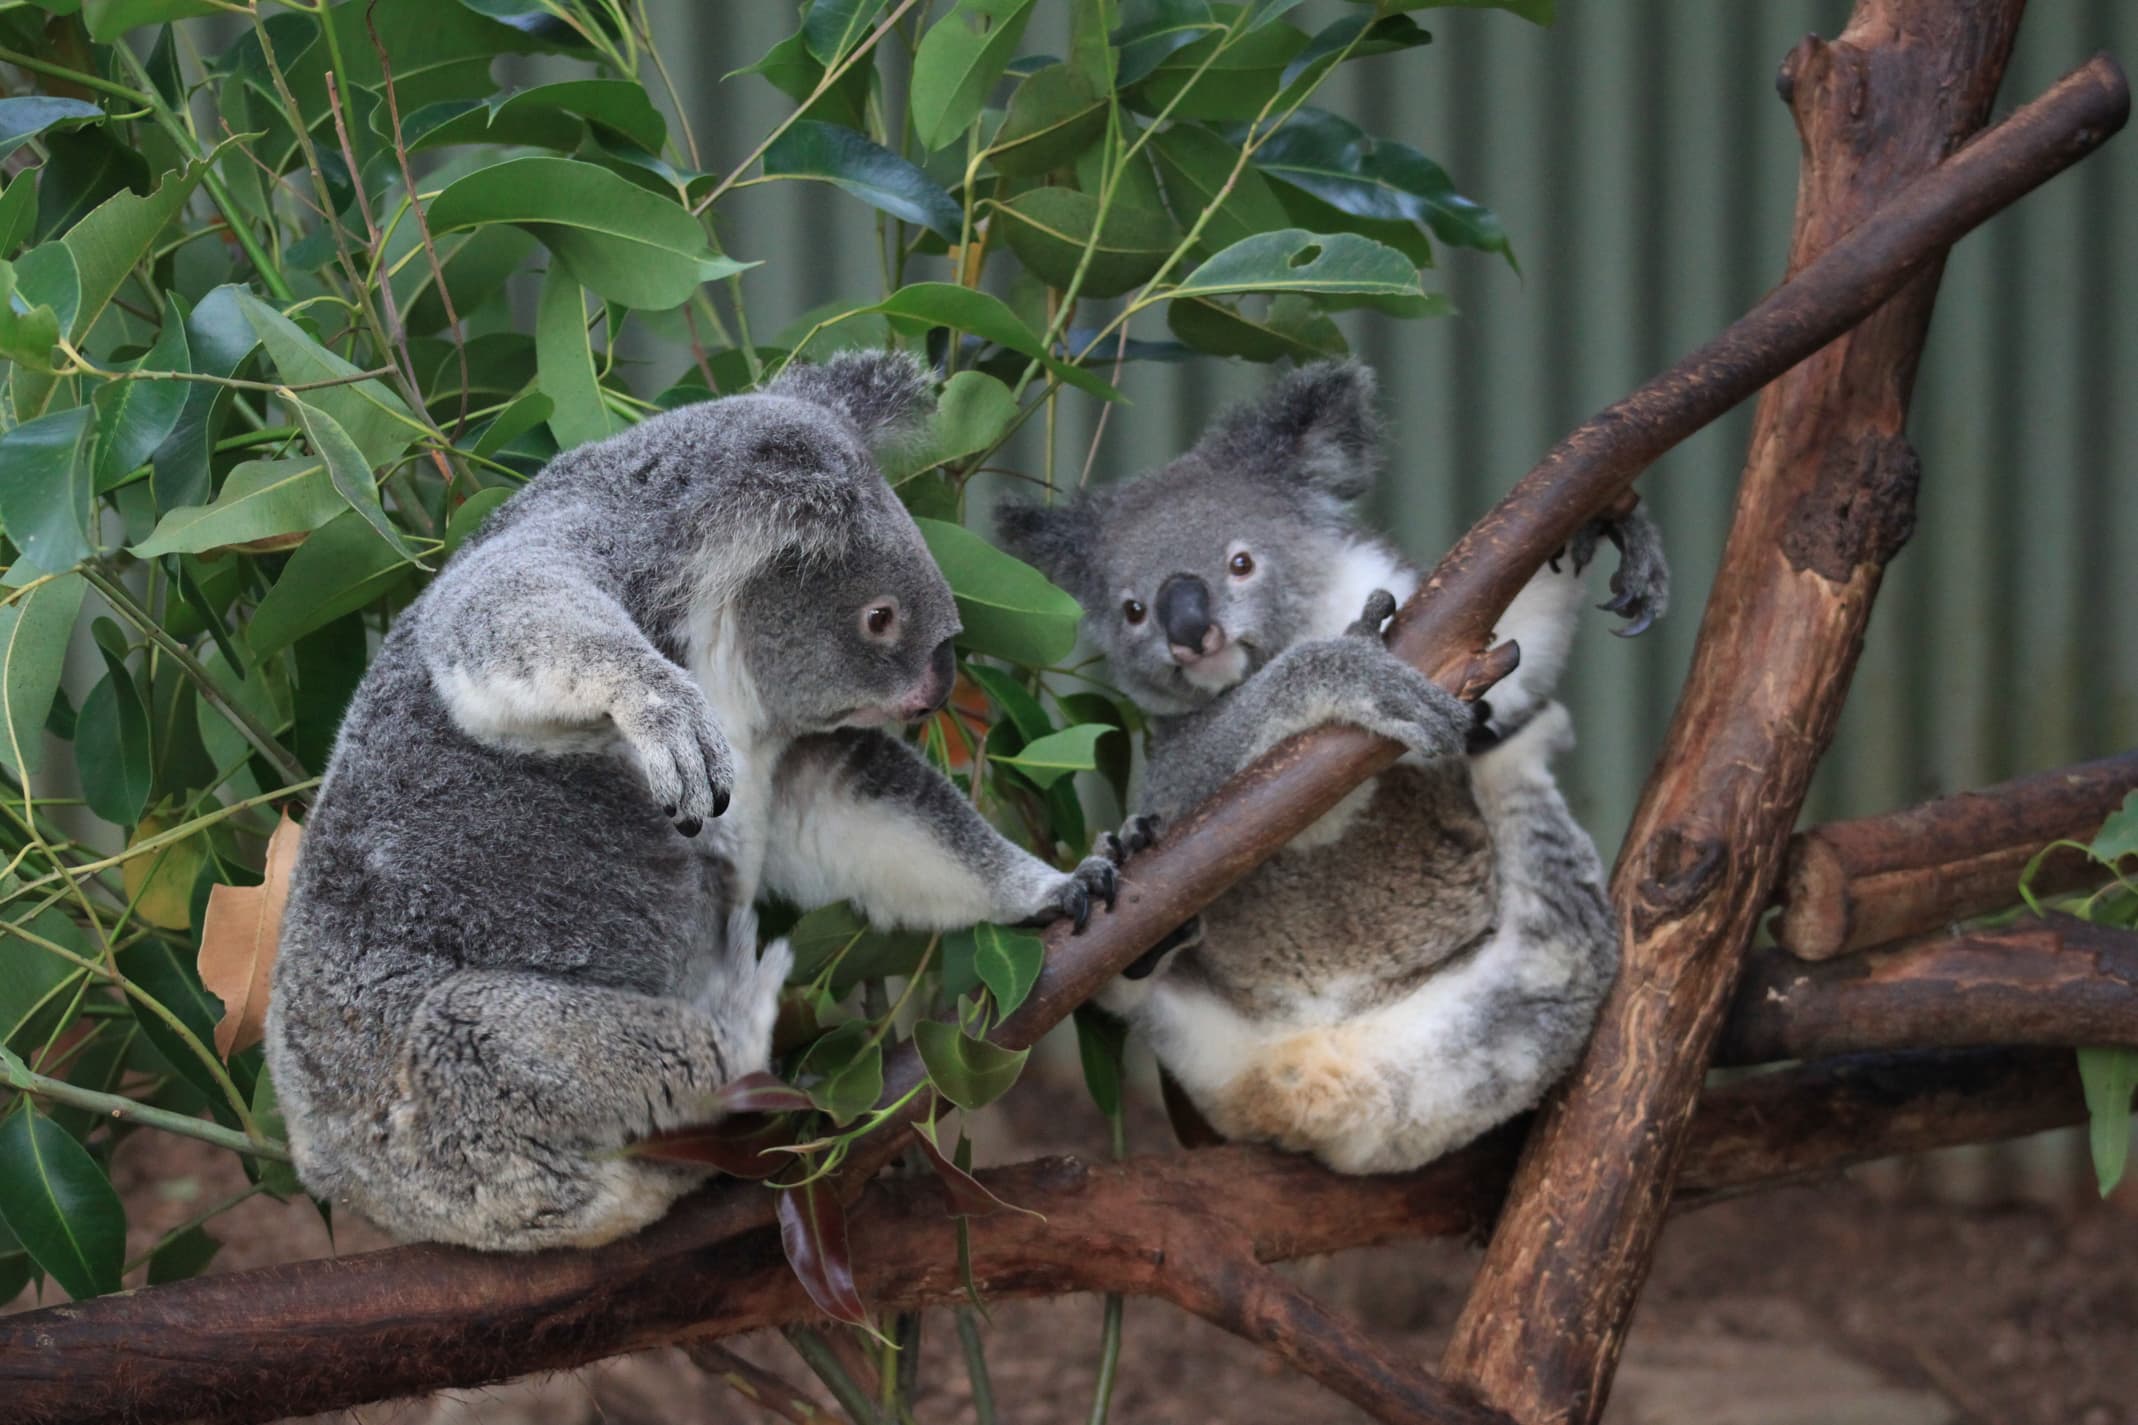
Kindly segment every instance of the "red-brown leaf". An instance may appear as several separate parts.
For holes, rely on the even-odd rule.
[[[1000,1210],[1010,1210],[1039,1215],[1002,1199],[950,1159],[920,1124],[912,1124],[910,1129],[925,1158],[933,1169],[945,1191],[951,1216],[984,1216]]]
[[[791,1269],[814,1303],[829,1316],[852,1325],[870,1328],[869,1314],[854,1282],[843,1206],[828,1182],[820,1180],[801,1186],[779,1190],[777,1212],[783,1249]]]
[[[729,1114],[756,1114],[808,1110],[813,1103],[806,1093],[787,1084],[769,1072],[761,1071],[745,1075],[724,1085],[713,1095],[710,1106],[714,1111]]]
[[[768,1178],[793,1162],[793,1155],[771,1151],[796,1142],[795,1122],[787,1117],[751,1113],[733,1115],[716,1123],[692,1126],[652,1135],[627,1147],[627,1156],[661,1161],[707,1165],[731,1176],[755,1180]]]
[[[263,883],[248,888],[217,884],[210,891],[196,967],[206,988],[221,999],[226,1010],[213,1035],[217,1051],[224,1060],[263,1038],[272,968],[278,948],[281,922],[303,829],[284,812],[267,845]]]

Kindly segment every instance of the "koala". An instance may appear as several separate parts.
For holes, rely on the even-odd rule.
[[[1372,488],[1379,445],[1372,374],[1361,365],[1322,363],[1295,370],[1261,400],[1220,417],[1187,454],[1156,472],[1048,507],[1008,503],[997,511],[1003,541],[1073,592],[1118,684],[1149,716],[1142,810],[1176,817],[1280,740],[1325,722],[1349,722],[1400,742],[1407,752],[1134,967],[1101,997],[1147,1037],[1162,1065],[1219,1134],[1309,1152],[1344,1173],[1409,1170],[1535,1104],[1580,1052],[1620,952],[1597,853],[1561,797],[1548,764],[1572,740],[1568,714],[1550,699],[1584,594],[1583,569],[1605,536],[1623,551],[1611,607],[1643,628],[1666,607],[1669,577],[1656,531],[1643,512],[1589,529],[1520,592],[1498,627],[1520,646],[1520,667],[1474,706],[1462,703],[1385,649],[1382,626],[1421,578],[1391,545],[1360,527],[1352,509]]]
[[[926,412],[926,373],[909,358],[877,352],[790,368],[765,391],[682,408],[557,458],[492,515],[394,624],[347,711],[301,846],[273,978],[266,1051],[301,1182],[401,1237],[509,1250],[602,1243],[653,1221],[703,1174],[619,1154],[636,1137],[709,1118],[708,1097],[730,1079],[767,1067],[776,1002],[791,959],[783,941],[758,954],[753,902],[765,891],[806,907],[846,898],[875,923],[927,929],[1086,917],[1115,894],[1115,859],[1094,855],[1066,874],[1007,841],[889,727],[931,714],[951,693],[959,618],[950,589],[870,454]]]

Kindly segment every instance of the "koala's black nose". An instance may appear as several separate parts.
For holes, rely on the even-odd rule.
[[[1176,574],[1165,580],[1158,591],[1155,608],[1162,628],[1177,658],[1188,660],[1217,651],[1223,646],[1224,634],[1211,617],[1209,589],[1202,579],[1190,574]]]

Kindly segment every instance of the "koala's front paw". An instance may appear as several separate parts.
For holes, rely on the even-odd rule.
[[[735,773],[733,755],[700,690],[680,674],[629,692],[612,711],[612,719],[629,744],[653,798],[684,836],[696,836],[706,819],[719,817],[727,808]]]
[[[1088,924],[1094,900],[1110,910],[1114,907],[1118,891],[1118,875],[1116,863],[1103,853],[1087,857],[1053,887],[1046,903],[1034,918],[1035,923],[1043,924],[1061,918],[1071,919],[1075,933],[1081,933]]]
[[[1619,565],[1609,580],[1614,597],[1599,606],[1602,610],[1626,617],[1630,622],[1612,632],[1622,637],[1635,637],[1649,628],[1668,610],[1670,577],[1660,532],[1643,507],[1636,506],[1622,517],[1592,520],[1579,531],[1569,549],[1577,574],[1592,560],[1601,540],[1607,537],[1620,553]]]
[[[1345,637],[1325,645],[1330,666],[1320,670],[1327,679],[1323,691],[1336,717],[1396,741],[1428,760],[1463,754],[1477,720],[1472,708],[1381,646],[1377,639]]]
[[[1108,831],[1101,838],[1097,854],[1102,855],[1118,867],[1127,863],[1132,856],[1155,845],[1158,839],[1160,819],[1157,815],[1135,815],[1118,832]]]
[[[1396,612],[1398,605],[1392,593],[1383,589],[1375,589],[1369,594],[1360,617],[1346,629],[1346,636],[1381,640],[1383,626]]]

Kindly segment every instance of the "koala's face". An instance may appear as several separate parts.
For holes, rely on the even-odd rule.
[[[1189,458],[1122,489],[1099,510],[1086,572],[1078,584],[1088,632],[1105,654],[1115,679],[1143,708],[1178,713],[1200,705],[1244,679],[1302,636],[1306,613],[1342,543],[1339,537],[1313,520],[1284,490],[1264,482],[1230,477]]]
[[[1313,610],[1357,533],[1347,508],[1370,488],[1375,436],[1370,372],[1351,364],[1319,364],[1293,372],[1263,400],[1221,416],[1191,451],[1157,472],[1050,507],[1006,505],[997,516],[1004,542],[1074,594],[1085,609],[1085,628],[1106,655],[1116,683],[1147,711],[1177,715],[1211,701],[1307,634]]]
[[[778,558],[755,578],[736,604],[745,661],[761,701],[775,723],[798,732],[916,720],[941,707],[949,696],[955,675],[952,639],[961,629],[953,596],[909,516],[881,481],[864,502],[864,520],[841,557]]]

